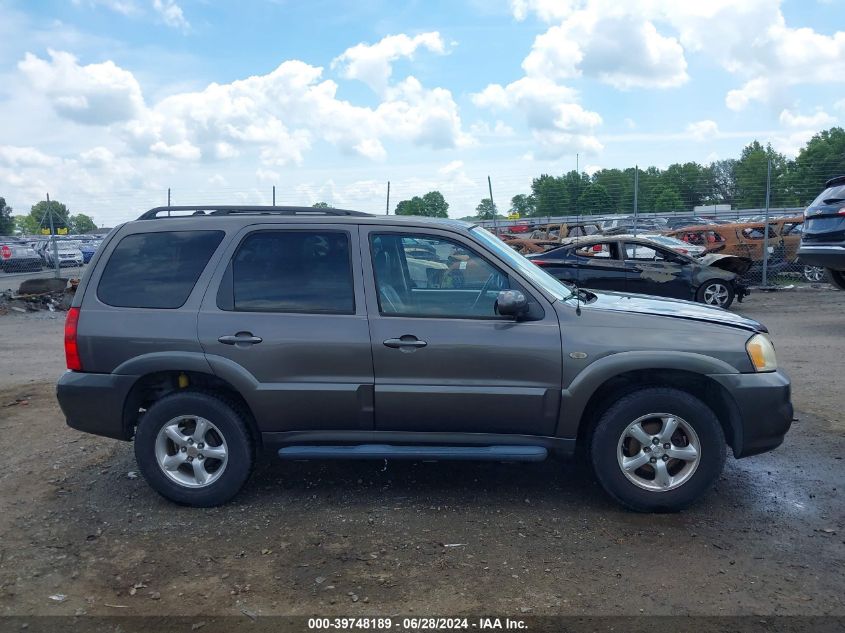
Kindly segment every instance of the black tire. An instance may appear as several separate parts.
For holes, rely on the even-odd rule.
[[[701,284],[696,293],[696,301],[709,305],[725,308],[729,308],[733,302],[735,297],[735,291],[731,282],[719,279],[712,279]],[[726,292],[726,298],[719,303],[713,303],[707,300],[710,292],[716,290],[717,286],[719,288],[718,293],[721,294]]]
[[[840,290],[845,290],[845,271],[839,271],[828,268],[826,270],[828,281],[836,288]]]
[[[211,507],[226,503],[238,493],[251,474],[255,453],[253,440],[243,416],[235,405],[207,393],[196,391],[181,391],[166,396],[152,405],[142,417],[137,427],[134,441],[136,460],[140,471],[149,485],[158,493],[169,500],[180,504],[201,507]],[[225,468],[216,480],[204,487],[194,488],[179,484],[166,475],[156,456],[156,443],[160,431],[168,422],[181,416],[199,416],[208,420],[214,425],[225,440],[227,453]]]
[[[713,411],[695,396],[675,388],[661,387],[646,387],[633,392],[619,399],[602,414],[591,436],[589,447],[590,459],[597,478],[608,494],[625,507],[640,512],[672,512],[680,510],[693,503],[712,487],[722,471],[726,456],[726,445],[723,430]],[[630,481],[620,465],[617,452],[624,433],[632,422],[651,413],[663,413],[681,417],[694,430],[700,445],[699,461],[689,478],[675,488],[659,491],[645,489]]]

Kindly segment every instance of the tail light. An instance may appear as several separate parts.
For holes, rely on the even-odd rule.
[[[82,371],[82,366],[78,348],[77,337],[78,323],[80,312],[79,307],[73,307],[68,310],[64,330],[64,340],[67,370]]]

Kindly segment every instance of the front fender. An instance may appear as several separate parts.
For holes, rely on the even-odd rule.
[[[575,438],[585,410],[590,399],[602,385],[610,379],[625,373],[650,370],[676,370],[704,375],[713,374],[740,374],[736,368],[719,359],[699,353],[676,351],[628,351],[606,356],[590,364],[577,374],[567,387],[562,389],[561,410],[556,436],[567,438]]]

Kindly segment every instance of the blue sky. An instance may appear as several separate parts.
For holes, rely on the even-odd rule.
[[[471,214],[491,178],[500,208],[513,194],[528,191],[532,176],[574,169],[577,153],[581,169],[657,165],[732,157],[755,138],[793,155],[812,134],[845,119],[845,32],[838,32],[844,1],[714,0],[702,4],[656,0],[455,0],[451,2],[134,0],[0,0],[0,194],[20,213],[47,193],[107,225],[134,217],[146,207],[163,203],[171,186],[174,203],[269,203],[273,184],[280,204],[309,204],[318,200],[369,211],[383,210],[386,181],[391,180],[392,202],[440,188],[456,217]]]

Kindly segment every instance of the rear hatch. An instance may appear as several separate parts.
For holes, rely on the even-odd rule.
[[[826,189],[809,205],[805,212],[805,220],[801,243],[809,245],[819,245],[831,243],[839,244],[845,241],[845,176],[828,181]]]

